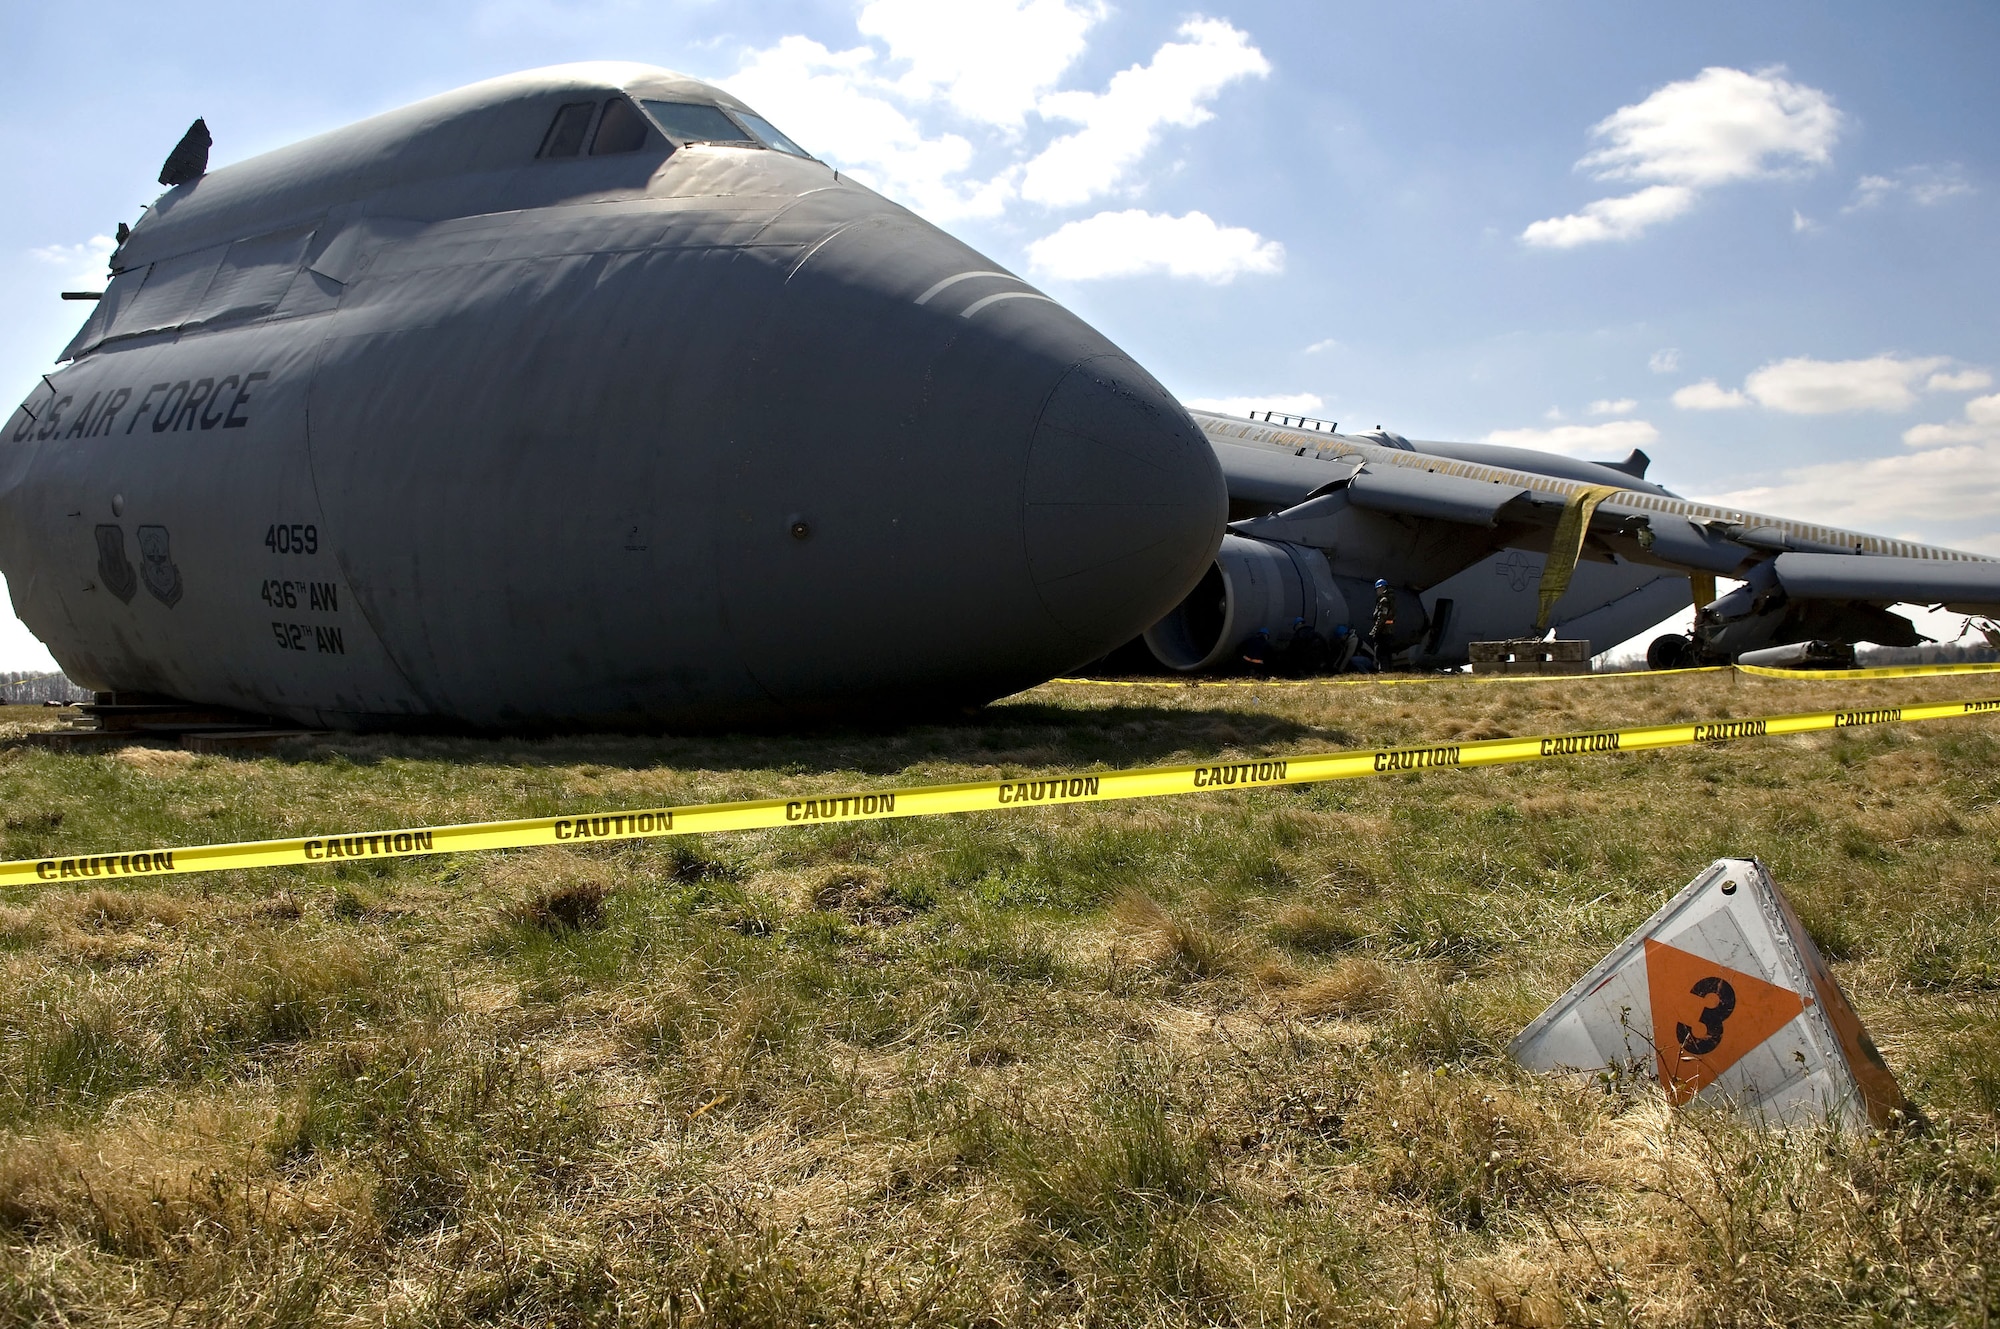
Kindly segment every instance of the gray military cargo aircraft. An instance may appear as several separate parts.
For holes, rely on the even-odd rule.
[[[202,702],[319,725],[709,725],[975,704],[1045,679],[1141,632],[1199,581],[1224,532],[1226,496],[1213,450],[1171,395],[1100,333],[993,262],[821,163],[721,89],[645,65],[579,65],[486,81],[178,184],[151,206],[112,258],[113,277],[88,322],[11,421],[0,447],[0,560],[21,618],[85,687]]]
[[[1685,654],[1707,658],[1820,635],[1902,641],[1910,628],[1879,605],[1915,599],[2000,607],[2000,562],[1684,503],[1626,470],[1550,457],[1188,413],[1104,336],[993,262],[812,158],[753,110],[715,87],[647,65],[562,66],[485,82],[209,173],[207,126],[197,121],[161,171],[168,190],[120,240],[109,284],[85,325],[0,437],[0,559],[19,615],[80,684],[334,726],[710,726],[974,705],[1076,666],[1139,634],[1172,669],[1217,668],[1246,633],[1286,645],[1300,627],[1366,622],[1378,577],[1403,601],[1393,648],[1419,663],[1449,662],[1472,631],[1499,635],[1532,581],[1538,621],[1616,635],[1670,613],[1690,574],[1748,577],[1748,587],[1712,603]]]

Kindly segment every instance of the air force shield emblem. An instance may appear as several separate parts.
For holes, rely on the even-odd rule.
[[[137,533],[142,557],[141,575],[149,592],[162,603],[170,608],[177,604],[182,594],[182,584],[178,568],[171,560],[168,529],[163,526],[140,526]]]
[[[95,526],[95,537],[98,554],[97,567],[99,578],[105,588],[122,601],[129,603],[137,590],[137,575],[126,554],[122,528],[114,523]]]

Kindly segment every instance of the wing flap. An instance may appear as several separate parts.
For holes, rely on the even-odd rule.
[[[1352,460],[1333,460],[1262,447],[1209,439],[1223,472],[1231,502],[1262,504],[1277,509],[1291,508],[1324,486],[1342,481],[1354,473],[1357,463]]]
[[[1497,526],[1502,510],[1515,501],[1531,496],[1534,492],[1524,487],[1393,465],[1370,465],[1356,474],[1347,491],[1354,506],[1397,515],[1486,527]],[[1562,503],[1555,501],[1551,517],[1560,512]]]
[[[2000,561],[1964,561],[1899,557],[1787,552],[1777,556],[1773,566],[1779,582],[1789,597],[1800,600],[1835,600],[1943,604],[1962,612],[1990,612],[2000,608]]]

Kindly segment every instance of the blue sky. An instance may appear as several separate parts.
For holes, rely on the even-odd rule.
[[[636,59],[728,85],[801,142],[1034,280],[1108,333],[1186,400],[1289,406],[1364,429],[1380,424],[1415,437],[1509,440],[1607,458],[1644,446],[1658,479],[1690,495],[2000,554],[2000,224],[2000,5],[1815,3],[1624,5],[1453,0],[1429,4],[1216,3],[1201,9],[1088,0],[863,0],[753,5],[610,0],[320,4],[100,2],[88,8],[15,2],[0,13],[12,88],[0,126],[14,181],[0,219],[0,374],[23,396],[86,312],[56,292],[101,283],[103,238],[156,195],[159,164],[194,115],[207,117],[220,165],[485,76],[574,59]],[[47,664],[27,632],[0,614],[0,669]]]

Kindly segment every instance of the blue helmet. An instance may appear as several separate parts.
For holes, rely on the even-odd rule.
[[[1377,579],[1375,583],[1375,588],[1377,591],[1387,589],[1389,585],[1385,579]]]

